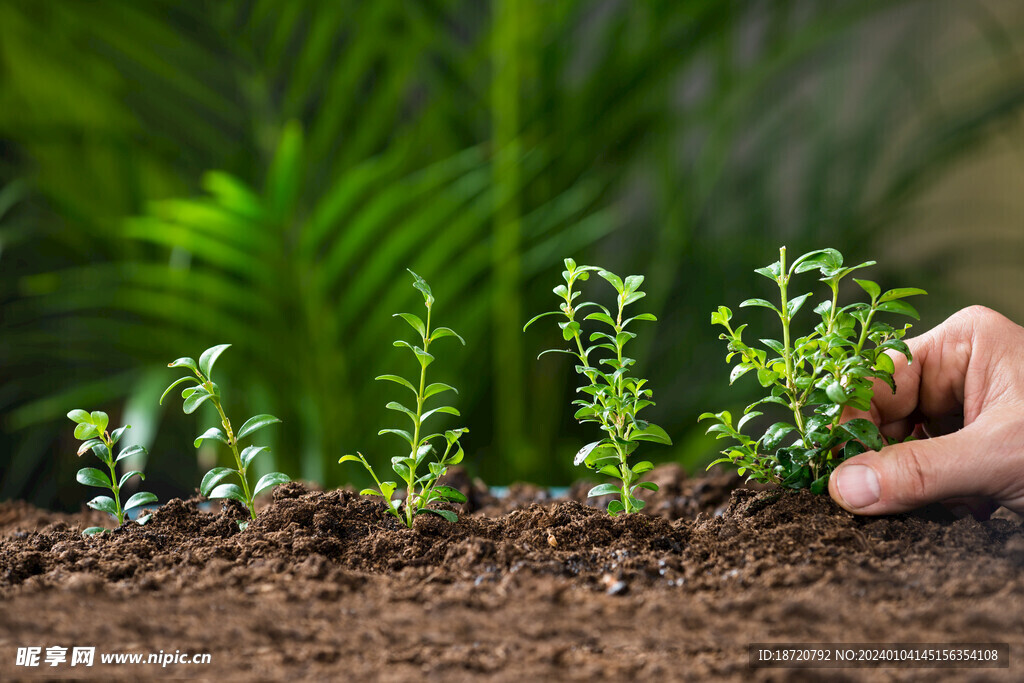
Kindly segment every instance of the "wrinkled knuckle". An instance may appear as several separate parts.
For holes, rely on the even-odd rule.
[[[917,448],[911,446],[904,449],[895,462],[897,470],[897,489],[890,494],[902,502],[914,504],[931,499],[930,493],[934,490],[934,478],[926,460]]]
[[[992,309],[982,305],[973,305],[960,310],[957,315],[967,322],[978,328],[989,328],[1004,325],[1007,319],[1001,314]]]

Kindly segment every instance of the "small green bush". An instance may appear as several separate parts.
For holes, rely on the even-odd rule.
[[[898,328],[877,319],[880,313],[919,318],[917,311],[903,299],[927,293],[918,288],[901,288],[884,291],[871,280],[853,279],[870,300],[839,305],[840,282],[854,271],[874,265],[874,260],[848,267],[843,265],[843,256],[833,248],[807,252],[787,266],[785,246],[778,261],[755,271],[775,283],[779,291],[778,305],[759,298],[748,299],[739,306],[771,309],[780,322],[781,339],[761,338],[757,347],[742,341],[747,324],[732,328],[733,311],[722,305],[711,316],[711,322],[726,329],[719,337],[727,342],[726,362],[738,361],[731,371],[730,384],[749,372],[769,394],[748,405],[735,425],[730,412],[704,413],[698,419],[714,421],[708,432],[739,443],[721,452],[725,456],[712,463],[731,462],[753,481],[778,483],[791,488],[809,488],[817,494],[826,491],[830,474],[843,460],[863,452],[882,448],[885,443],[876,425],[863,418],[842,421],[845,406],[867,412],[873,396],[873,379],[881,380],[895,392],[893,358],[886,351],[893,351],[912,361],[911,351],[902,340],[911,324]],[[805,293],[789,298],[793,276],[817,270],[830,295],[812,309],[820,317],[815,326],[797,331],[792,324],[813,293]],[[792,420],[772,423],[757,440],[742,432],[749,421],[763,414],[759,409],[773,403],[789,411]]]

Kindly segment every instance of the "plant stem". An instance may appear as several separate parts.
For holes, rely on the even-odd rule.
[[[113,453],[113,444],[107,432],[104,432],[100,437],[104,444],[107,448],[109,459],[107,463],[110,472],[113,496],[117,511],[116,516],[119,526],[124,525],[124,512],[121,507],[118,481],[116,473],[116,462]]]
[[[247,482],[246,469],[243,465],[237,447],[237,442],[230,422],[223,409],[219,398],[214,392],[211,380],[204,378],[200,375],[204,385],[211,395],[211,401],[218,412],[222,422],[228,442],[238,468],[236,471],[241,481],[246,504],[252,520],[256,519],[254,501]]]
[[[791,346],[790,323],[787,291],[789,276],[786,270],[786,247],[780,247],[780,273],[778,282],[781,294],[781,311],[780,316],[783,329],[783,354],[786,372],[786,386],[791,398],[791,406],[799,433],[803,439],[805,430],[801,408],[802,406],[798,399],[796,386],[794,378],[794,371]]]
[[[421,370],[417,401],[416,414],[414,422],[414,434],[411,458],[415,463],[420,447],[421,419],[425,397],[424,399],[426,372],[426,364],[421,362]],[[416,498],[414,489],[415,473],[414,467],[409,467],[409,478],[407,482],[407,493],[405,514],[406,518],[406,524],[410,529],[413,525],[413,511]],[[422,340],[424,352],[428,352],[430,341],[430,332],[432,308],[428,302],[425,329]]]

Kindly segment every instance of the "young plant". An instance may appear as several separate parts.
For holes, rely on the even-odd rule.
[[[894,314],[920,319],[916,310],[902,299],[927,293],[917,288],[897,288],[885,292],[873,281],[853,278],[870,300],[839,306],[840,281],[854,271],[876,264],[873,260],[845,268],[842,255],[832,248],[812,251],[787,264],[785,246],[777,262],[755,271],[774,282],[779,291],[778,305],[759,298],[745,300],[739,307],[764,307],[773,312],[781,325],[781,339],[760,338],[760,348],[746,344],[741,337],[747,325],[731,327],[732,311],[722,305],[711,316],[711,323],[726,328],[720,338],[728,342],[726,361],[739,360],[731,372],[730,384],[751,371],[768,394],[749,405],[735,425],[729,412],[705,413],[698,419],[716,422],[707,431],[739,443],[721,452],[725,456],[712,463],[731,462],[753,481],[774,482],[790,488],[809,488],[817,494],[826,490],[830,474],[843,460],[863,452],[882,448],[886,444],[875,424],[863,418],[842,421],[845,406],[868,411],[873,394],[872,379],[882,380],[895,393],[894,361],[886,352],[893,350],[912,362],[912,354],[902,339],[911,325],[896,328],[877,319],[880,314]],[[790,298],[791,281],[796,275],[816,270],[828,289],[828,296],[812,310],[821,320],[811,328],[796,329],[792,323],[812,293],[806,293]],[[792,420],[775,422],[756,440],[741,431],[750,420],[763,414],[755,408],[774,403],[788,410]]]
[[[641,410],[652,405],[652,391],[646,387],[647,379],[630,377],[630,368],[637,362],[623,353],[627,343],[638,336],[627,329],[633,322],[658,320],[651,313],[641,313],[627,318],[626,308],[646,295],[639,288],[645,279],[637,274],[623,279],[608,271],[592,266],[579,266],[571,259],[565,259],[564,283],[552,290],[561,300],[558,309],[537,315],[524,326],[524,331],[538,319],[551,315],[563,318],[558,324],[564,340],[573,344],[571,349],[550,349],[540,353],[565,353],[577,358],[576,372],[586,378],[586,384],[576,390],[587,397],[572,402],[579,407],[574,416],[581,422],[595,422],[606,433],[605,437],[581,448],[573,461],[618,480],[620,484],[600,484],[589,491],[588,496],[619,495],[608,504],[608,512],[614,514],[636,512],[644,507],[645,502],[635,497],[637,487],[657,491],[659,487],[652,482],[641,481],[641,475],[654,467],[650,461],[642,461],[631,466],[628,459],[643,440],[670,445],[672,441],[662,428],[637,417]],[[575,289],[578,283],[588,280],[590,272],[595,272],[612,286],[617,294],[615,312],[593,301],[575,302],[582,293]],[[582,324],[587,320],[600,326],[588,336],[588,345],[584,345]],[[581,320],[577,320],[577,314],[586,309],[596,309]]]
[[[432,308],[435,300],[427,283],[410,270],[414,280],[413,286],[423,295],[426,311],[425,321],[415,314],[399,313],[393,317],[400,317],[416,331],[420,345],[414,345],[402,340],[394,341],[394,346],[408,349],[415,357],[419,370],[418,381],[410,381],[398,375],[380,375],[375,380],[391,382],[402,386],[415,396],[415,410],[397,402],[389,402],[385,408],[405,414],[411,421],[412,432],[401,429],[382,429],[378,435],[393,434],[402,439],[409,448],[408,455],[395,456],[391,460],[393,471],[405,484],[406,495],[403,507],[401,498],[393,499],[398,483],[391,481],[381,482],[372,467],[361,453],[343,456],[338,462],[357,461],[369,472],[377,485],[377,489],[368,488],[361,491],[361,495],[379,496],[384,499],[391,514],[408,527],[412,527],[415,515],[433,513],[451,522],[458,521],[455,512],[428,507],[432,503],[444,501],[462,503],[467,498],[456,489],[436,483],[446,474],[448,466],[458,464],[465,456],[458,439],[469,430],[462,428],[427,434],[423,424],[430,418],[441,413],[460,416],[458,409],[444,405],[425,410],[427,399],[447,391],[458,393],[454,387],[438,382],[427,384],[427,369],[435,358],[429,351],[432,342],[445,337],[455,337],[465,346],[465,341],[448,327],[432,327]],[[435,446],[434,441],[445,446],[442,453]],[[428,470],[420,475],[420,469],[425,462]],[[433,454],[440,453],[434,460],[428,460]]]
[[[256,519],[255,496],[278,485],[290,481],[288,476],[279,472],[273,472],[263,475],[252,488],[248,480],[247,471],[254,458],[264,452],[269,452],[269,447],[250,445],[239,451],[239,444],[258,430],[281,420],[269,414],[257,415],[248,419],[236,433],[223,408],[220,387],[211,380],[212,369],[217,359],[231,344],[223,344],[206,349],[201,355],[198,362],[188,357],[180,358],[170,363],[167,367],[185,367],[192,371],[193,375],[187,375],[176,380],[166,389],[160,399],[160,403],[177,386],[183,383],[192,383],[181,392],[184,414],[192,414],[201,405],[208,401],[214,406],[220,418],[221,427],[211,427],[195,439],[194,446],[198,449],[204,440],[215,440],[226,444],[232,453],[236,467],[215,467],[205,474],[200,486],[201,494],[211,499],[231,499],[242,503],[248,509],[251,519]],[[232,475],[236,476],[240,484],[221,482]],[[239,527],[244,530],[249,522],[238,521]]]
[[[68,413],[68,418],[76,423],[74,434],[75,438],[83,441],[78,450],[79,457],[89,450],[108,467],[109,474],[95,468],[87,467],[80,469],[77,474],[77,481],[85,485],[111,490],[112,496],[97,496],[86,504],[91,508],[109,513],[116,519],[119,527],[125,524],[125,511],[147,504],[157,502],[157,496],[147,492],[136,492],[122,505],[119,492],[129,480],[137,475],[144,480],[144,474],[137,470],[127,472],[118,479],[116,472],[116,463],[135,454],[147,452],[142,446],[137,445],[124,448],[115,459],[112,455],[115,446],[131,425],[126,425],[108,432],[107,428],[109,421],[108,415],[100,411],[90,412],[76,408]],[[104,527],[94,526],[84,530],[83,535],[92,535],[108,531]],[[149,519],[149,514],[138,517],[138,523],[143,524]]]

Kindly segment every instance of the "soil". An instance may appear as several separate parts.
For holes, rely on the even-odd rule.
[[[129,681],[169,677],[227,680],[473,680],[922,680],[1021,680],[1024,666],[1024,530],[1011,512],[990,520],[956,519],[940,509],[884,518],[858,518],[840,509],[828,497],[787,490],[738,488],[736,475],[720,474],[688,480],[677,467],[653,472],[663,489],[650,497],[644,514],[615,518],[580,501],[587,487],[573,487],[568,498],[554,500],[537,487],[515,486],[503,500],[458,472],[451,481],[470,497],[459,523],[424,514],[410,531],[386,515],[383,504],[344,490],[321,492],[296,483],[280,486],[245,532],[237,529],[243,510],[234,502],[217,511],[204,511],[201,499],[168,501],[144,527],[133,524],[101,537],[82,538],[79,530],[105,520],[92,510],[71,516],[43,511],[19,502],[0,503],[0,680],[66,676]],[[1009,642],[1010,669],[750,669],[746,647],[753,642],[906,643]],[[28,646],[97,647],[93,667],[17,667],[16,650]],[[211,653],[208,664],[101,664],[100,652]]]

